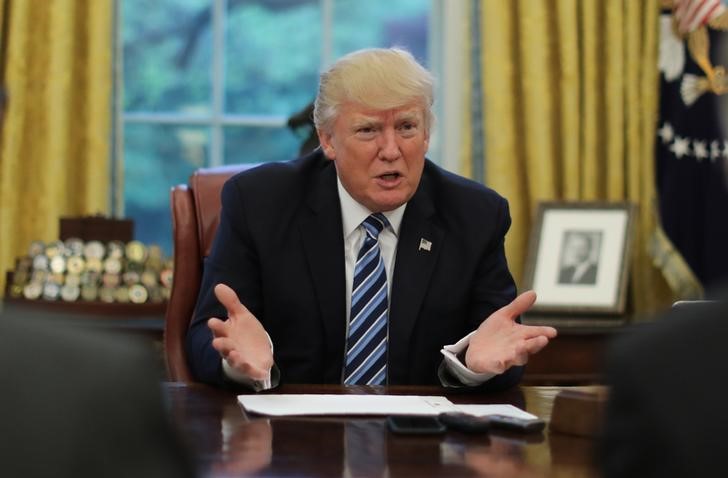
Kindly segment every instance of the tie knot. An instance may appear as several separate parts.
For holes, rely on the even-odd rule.
[[[378,238],[378,236],[389,223],[386,217],[381,213],[374,213],[366,218],[362,223],[369,235],[376,239]]]

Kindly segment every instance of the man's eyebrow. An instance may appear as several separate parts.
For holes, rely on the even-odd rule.
[[[360,117],[353,120],[352,125],[353,128],[368,127],[376,126],[381,124],[381,121],[379,119],[372,117]]]
[[[399,122],[404,121],[420,121],[421,119],[421,114],[417,111],[406,111],[408,112],[403,112],[397,115],[395,120]]]

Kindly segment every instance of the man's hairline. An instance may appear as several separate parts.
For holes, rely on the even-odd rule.
[[[426,101],[422,101],[426,98],[420,98],[413,101],[405,103],[401,105],[385,109],[379,109],[360,103],[350,101],[347,103],[354,103],[372,111],[377,111],[379,112],[405,108],[412,104],[412,108],[419,108],[425,125],[425,134],[429,137],[431,131],[431,127],[434,122],[434,115],[431,108],[426,107]],[[317,128],[317,132],[329,135],[333,135],[333,128],[334,124],[341,114],[341,107],[348,102],[342,102],[337,105],[339,106],[332,107],[334,113],[324,124]]]

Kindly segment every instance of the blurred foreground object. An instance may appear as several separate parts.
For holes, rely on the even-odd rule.
[[[725,406],[725,396],[728,386],[724,378],[728,376],[728,363],[725,359],[725,342],[728,335],[728,305],[725,301],[714,303],[702,302],[676,308],[656,322],[645,324],[618,340],[610,350],[607,371],[608,382],[611,386],[601,447],[602,466],[605,477],[712,476],[724,466],[725,432],[728,422],[728,410]]]
[[[158,380],[161,373],[152,365],[156,363],[148,347],[119,335],[110,336],[66,324],[61,325],[57,316],[51,320],[7,308],[0,317],[0,381],[4,390],[0,396],[0,421],[3,425],[3,432],[0,436],[0,460],[3,476],[52,477],[180,477],[193,476],[191,465],[179,439],[168,421]]]

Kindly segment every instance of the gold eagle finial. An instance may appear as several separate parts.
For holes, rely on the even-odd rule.
[[[681,95],[686,105],[691,105],[706,92],[711,92],[717,95],[728,93],[728,77],[725,66],[714,66],[710,58],[710,39],[707,27],[723,31],[728,30],[728,8],[719,0],[661,0],[662,7],[672,8],[672,16],[673,32],[680,38],[686,39],[689,52],[694,61],[703,72],[704,76],[689,74],[684,74],[681,85]]]

